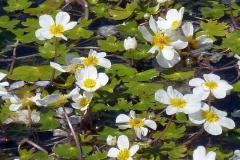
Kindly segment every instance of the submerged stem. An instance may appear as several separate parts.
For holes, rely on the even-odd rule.
[[[168,129],[175,115],[176,114],[173,114],[170,119],[168,123],[163,131],[159,136],[160,137],[155,138],[150,144],[156,143],[165,133]]]
[[[59,38],[55,37],[55,50],[54,61],[56,64],[58,53],[58,39]],[[52,84],[55,74],[56,70],[57,69],[53,68],[52,77],[51,78],[51,82],[50,83]]]
[[[198,133],[194,135],[191,139],[184,143],[182,144],[188,146],[190,144],[201,135],[204,131],[204,126],[202,126],[202,127],[198,132]]]

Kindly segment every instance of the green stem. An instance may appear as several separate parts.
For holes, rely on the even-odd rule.
[[[136,66],[135,65],[134,56],[134,51],[132,50],[130,51],[132,55],[132,67]]]
[[[175,115],[176,114],[173,114],[170,119],[168,123],[162,133],[149,144],[153,144],[157,142],[165,133],[168,129]]]
[[[55,37],[55,50],[54,61],[56,64],[58,53],[58,39],[59,38]],[[53,68],[53,70],[51,80],[51,85],[52,83],[53,82],[56,70],[56,69]]]

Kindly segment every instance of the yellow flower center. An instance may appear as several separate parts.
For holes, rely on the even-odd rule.
[[[75,72],[80,69],[84,68],[85,67],[81,64],[71,64],[71,68],[72,70],[67,71],[71,73]]]
[[[169,46],[169,38],[165,36],[163,35],[165,34],[157,33],[156,33],[154,37],[153,35],[153,40],[152,41],[153,45],[157,46],[162,50],[163,50],[165,46]]]
[[[193,37],[187,37],[188,42],[189,44],[187,45],[189,45],[191,49],[197,49],[198,47],[197,41],[193,39],[191,38]]]
[[[84,82],[84,86],[87,88],[94,88],[96,84],[96,81],[90,78],[87,78]]]
[[[176,20],[172,22],[171,27],[171,28],[175,28],[179,23],[179,20]]]
[[[217,122],[219,119],[218,115],[213,111],[207,110],[203,111],[203,114],[202,115],[205,120],[209,122]]]
[[[61,34],[64,32],[64,27],[60,24],[55,25],[55,24],[51,26],[50,29],[50,33],[54,35]]]
[[[213,90],[217,88],[218,86],[218,84],[216,82],[212,81],[206,81],[205,84],[210,90]]]
[[[117,159],[120,160],[128,160],[130,156],[130,151],[127,149],[124,149],[120,150],[120,151],[118,155],[117,154]]]
[[[60,99],[56,101],[56,105],[58,106],[62,106],[66,103],[68,102],[66,98],[66,95],[64,95],[66,94],[62,95]]]
[[[134,128],[139,128],[145,125],[143,120],[139,118],[133,118],[129,120],[129,125],[130,125]]]
[[[187,103],[184,99],[176,98],[171,98],[170,100],[170,104],[175,107],[180,108],[184,108],[185,107]]]
[[[80,106],[85,107],[89,102],[90,101],[89,98],[83,97],[85,98],[82,98],[80,102]]]
[[[21,102],[22,106],[29,106],[27,105],[31,106],[34,105],[34,102],[30,101],[32,100],[27,99],[27,97],[25,97],[24,97]],[[28,97],[28,98],[32,98],[30,97]]]
[[[90,56],[88,57],[83,60],[83,64],[86,66],[96,66],[97,65],[99,60],[98,59],[98,58],[94,56]]]

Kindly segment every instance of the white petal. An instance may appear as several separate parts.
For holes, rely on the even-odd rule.
[[[163,56],[166,60],[172,60],[174,57],[176,51],[174,50],[172,46],[168,46],[164,47],[161,51]]]
[[[156,130],[157,127],[156,122],[155,122],[152,120],[146,120],[144,121],[145,125],[154,130]]]
[[[58,70],[62,72],[66,72],[66,70],[62,69],[62,66],[57,63],[53,62],[50,62],[50,66],[53,67],[53,68]]]
[[[120,150],[127,148],[128,150],[129,146],[129,141],[127,136],[123,135],[122,135],[120,136],[119,136],[117,141],[117,145]]]
[[[70,21],[70,15],[66,12],[59,12],[56,16],[56,24],[60,24],[64,26],[65,29],[65,25]]]
[[[220,77],[218,75],[212,74],[204,74],[203,76],[206,81],[212,81],[216,82],[220,80]]]
[[[216,153],[212,151],[209,151],[206,156],[206,160],[215,160],[216,156]]]
[[[203,111],[201,110],[198,111],[194,113],[189,114],[188,117],[189,115],[189,120],[194,123],[197,124],[201,124],[205,122],[205,120],[202,116]]]
[[[201,88],[203,87],[195,87],[193,90],[193,94],[197,96],[199,96],[200,99],[203,100],[207,99],[208,95],[209,97],[210,91],[205,91]]]
[[[152,46],[148,52],[149,53],[155,53],[157,49],[158,53],[161,51],[160,50],[158,46],[153,46],[153,48]]]
[[[116,123],[124,123],[129,122],[130,118],[130,117],[124,114],[119,114],[121,115],[118,115],[116,119]]]
[[[66,24],[64,28],[65,30],[63,31],[66,31],[72,29],[76,26],[77,22],[71,22],[67,24]]]
[[[161,53],[157,54],[156,58],[159,65],[164,68],[170,68],[174,66],[176,64],[181,60],[181,58],[178,53],[174,52],[174,54],[175,54],[173,59],[171,60],[166,60]]]
[[[117,157],[117,155],[118,155],[120,150],[116,148],[111,148],[108,152],[107,156],[110,157]]]
[[[216,135],[220,135],[222,133],[222,129],[221,126],[217,123],[210,123],[206,121],[204,124],[204,128],[209,134]]]
[[[133,156],[139,149],[139,145],[133,145],[130,149],[130,156]]]
[[[36,29],[35,35],[37,39],[42,40],[50,39],[54,36],[49,32],[49,30],[44,29],[46,28],[42,28],[37,30]]]
[[[170,105],[170,107],[169,105],[166,109],[166,114],[168,115],[172,115],[176,113],[177,113],[178,109],[177,111],[177,108]]]
[[[43,15],[39,17],[39,23],[41,27],[46,28],[50,28],[53,24],[54,26],[54,21],[52,17],[49,15]]]
[[[14,111],[16,111],[22,108],[22,105],[20,104],[11,104],[9,108],[9,110]]]
[[[165,90],[159,89],[161,90],[157,90],[155,94],[155,100],[164,104],[170,104],[170,97],[169,97],[167,92]]]
[[[220,125],[229,129],[234,129],[235,128],[235,124],[233,120],[229,118],[225,117],[221,117],[219,121],[219,123]]]
[[[150,42],[152,42],[152,36],[145,26],[139,26],[138,28],[142,34],[144,38],[145,39]]]
[[[132,118],[136,118],[136,116],[135,111],[131,110],[130,111],[130,117]]]
[[[155,34],[158,30],[157,29],[157,25],[155,20],[154,20],[152,15],[151,14],[149,21],[149,25],[150,27],[153,31]]]
[[[105,86],[107,83],[109,79],[107,75],[104,73],[99,73],[99,75],[97,79],[97,83],[98,81],[100,85],[101,88],[101,86]]]
[[[6,77],[7,74],[5,74],[1,72],[0,73],[0,81],[5,77]]]
[[[118,128],[122,130],[130,128],[132,128],[132,126],[130,125],[118,125]]]
[[[136,136],[140,139],[142,139],[142,135],[145,136],[143,134],[147,135],[146,134],[148,133],[144,131],[146,131],[146,127],[145,130],[141,130],[140,128],[134,128]],[[148,130],[147,129],[147,131],[148,131]]]
[[[202,146],[198,146],[197,149],[194,150],[193,155],[193,159],[196,160],[207,160],[205,158],[206,152],[205,148]]]
[[[104,58],[101,58],[98,63],[98,65],[108,69],[111,68],[111,63],[108,59]]]
[[[190,86],[201,86],[205,81],[203,79],[199,78],[194,78],[190,80],[189,83]]]
[[[191,22],[185,22],[187,23],[183,24],[182,29],[183,32],[186,37],[192,37],[194,32],[194,30],[193,26]]]

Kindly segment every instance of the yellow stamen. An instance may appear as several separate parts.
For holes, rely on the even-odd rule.
[[[98,59],[98,58],[94,56],[90,56],[88,57],[83,60],[83,64],[86,66],[96,66],[97,65],[99,60]]]
[[[208,110],[204,110],[206,111],[203,111],[202,115],[205,120],[209,122],[217,122],[219,119],[218,115],[213,111]]]
[[[52,25],[50,28],[50,33],[54,35],[61,34],[64,32],[64,27],[60,24],[56,24],[58,25]]]
[[[170,104],[175,107],[180,108],[184,108],[185,107],[187,103],[184,99],[176,98],[171,98],[170,100]]]
[[[192,39],[192,37],[187,37],[187,38],[190,48],[194,50],[198,48],[198,45],[196,40]]]
[[[65,93],[64,95],[62,95],[60,99],[56,101],[56,105],[61,106],[62,106],[66,103],[68,102],[66,98],[66,97]]]
[[[120,151],[118,155],[117,154],[117,159],[120,160],[128,160],[130,156],[130,151],[127,149],[124,149],[120,150]]]
[[[75,72],[80,69],[84,68],[84,65],[80,64],[71,64],[71,69],[73,69],[67,72],[73,73],[71,72]]]
[[[80,102],[80,106],[84,107],[88,104],[89,104],[90,99],[85,97],[83,98],[82,98]]]
[[[27,97],[25,97],[24,97],[21,102],[22,106],[30,106],[34,105],[34,102],[30,101],[32,100],[27,99]],[[28,97],[28,98],[32,98],[30,97]]]
[[[153,40],[152,41],[153,45],[157,46],[162,50],[163,50],[165,46],[169,46],[169,38],[165,36],[163,35],[165,34],[157,33],[156,33],[154,37],[153,35]]]
[[[145,125],[143,120],[139,118],[133,118],[129,120],[129,125],[130,125],[134,128],[139,128]]]
[[[87,88],[94,88],[96,84],[96,81],[90,78],[87,78],[84,82],[84,86]]]
[[[217,88],[218,86],[218,84],[216,82],[212,81],[206,81],[205,84],[210,90],[213,90]]]

